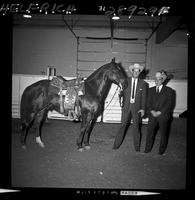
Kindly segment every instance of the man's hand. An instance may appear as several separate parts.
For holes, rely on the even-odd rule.
[[[161,115],[161,112],[160,111],[156,111],[157,118],[159,115]]]
[[[145,113],[146,112],[142,109],[141,109],[137,112],[140,113],[141,113],[141,117],[143,117]]]
[[[119,93],[119,102],[121,107],[125,106],[124,105],[124,91],[120,90]]]
[[[153,117],[157,117],[156,111],[152,110],[150,111]]]
[[[162,113],[160,111],[156,111],[152,110],[153,111],[150,111],[153,116],[153,117],[157,117]]]

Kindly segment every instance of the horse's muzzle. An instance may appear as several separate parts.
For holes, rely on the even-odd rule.
[[[128,82],[126,81],[124,81],[123,85],[123,89],[126,89],[128,85]]]

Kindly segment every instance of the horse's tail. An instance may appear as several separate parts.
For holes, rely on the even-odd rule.
[[[21,122],[20,129],[22,132],[26,129],[27,126],[25,122]]]
[[[35,119],[33,118],[32,120],[28,122],[25,120],[21,120],[20,129],[21,133],[22,133],[30,128],[33,124]]]
[[[92,121],[94,121],[96,116],[95,110],[93,108],[90,113],[91,117],[90,115]]]

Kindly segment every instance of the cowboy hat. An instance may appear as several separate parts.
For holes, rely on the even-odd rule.
[[[129,66],[129,69],[132,74],[132,71],[135,69],[139,69],[141,73],[142,72],[144,68],[145,67],[137,63],[134,64]]]

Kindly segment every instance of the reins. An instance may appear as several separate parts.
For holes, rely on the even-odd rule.
[[[106,104],[108,105],[104,108],[104,110],[107,109],[107,108],[111,103],[114,98],[119,87],[118,85],[117,87],[114,94],[111,99],[109,103],[110,104]]]

